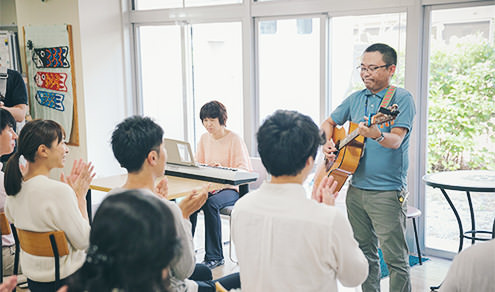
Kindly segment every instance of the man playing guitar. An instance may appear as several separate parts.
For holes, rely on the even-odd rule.
[[[332,136],[335,127],[349,121],[359,124],[358,133],[365,138],[365,149],[350,183],[346,198],[347,213],[356,239],[369,264],[369,276],[362,286],[363,292],[380,291],[380,274],[378,250],[378,241],[390,272],[390,291],[411,291],[408,258],[408,250],[405,237],[406,227],[408,151],[410,134],[415,113],[415,107],[412,95],[404,88],[396,88],[395,92],[389,89],[390,81],[396,69],[397,55],[394,49],[384,44],[377,43],[372,45],[365,50],[359,70],[366,89],[355,92],[345,99],[321,126],[328,141],[322,148],[327,160],[334,161],[336,149],[332,140]],[[376,124],[369,126],[367,121],[382,106],[386,107],[388,103],[397,104],[400,111],[393,123],[379,128]],[[384,105],[385,96],[391,94],[392,98]],[[324,163],[319,171],[324,171]]]

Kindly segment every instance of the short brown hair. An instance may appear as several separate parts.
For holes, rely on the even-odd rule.
[[[219,120],[219,124],[225,126],[226,124],[227,116],[227,112],[226,108],[221,102],[217,101],[214,100],[207,103],[202,106],[200,112],[200,118],[202,122],[207,118],[213,118],[211,119],[218,118]]]

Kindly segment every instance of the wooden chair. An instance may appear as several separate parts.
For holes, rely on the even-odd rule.
[[[420,217],[423,213],[418,209],[412,206],[408,206],[406,215],[407,219],[412,219],[415,237],[415,241],[419,260],[419,264],[422,265],[422,259],[419,242],[416,223],[416,218]]]
[[[217,292],[228,292],[219,282],[215,282],[215,287]]]
[[[20,248],[27,253],[35,256],[52,257],[54,258],[55,268],[55,282],[57,287],[60,280],[60,257],[70,254],[69,253],[68,243],[64,231],[36,232],[13,228],[14,237],[16,241],[16,258],[14,266],[14,273],[17,274],[18,262],[18,256]]]
[[[9,223],[4,212],[1,212],[0,215],[0,227],[1,235],[7,235],[11,233],[12,232],[10,228]],[[3,254],[4,253],[0,254],[0,283],[3,283]]]

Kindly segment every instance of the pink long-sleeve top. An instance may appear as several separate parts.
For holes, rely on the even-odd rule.
[[[225,136],[219,139],[215,139],[208,133],[204,133],[201,137],[197,147],[196,159],[199,163],[211,165],[219,164],[224,167],[237,168],[252,171],[252,167],[249,158],[249,154],[246,145],[240,136],[231,131],[227,130],[228,132]]]

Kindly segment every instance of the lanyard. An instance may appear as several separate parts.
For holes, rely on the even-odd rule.
[[[370,97],[375,96],[375,94],[367,96],[366,95],[365,108],[365,116],[369,116],[367,117],[370,118],[370,116],[374,115],[376,113],[371,113],[371,111],[368,115],[368,102]]]

